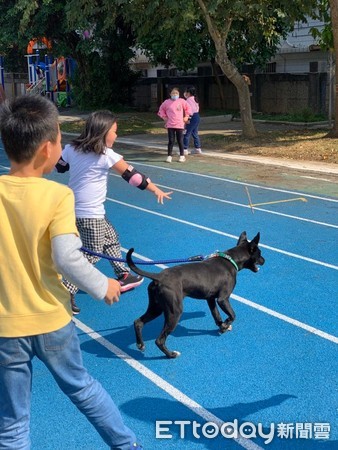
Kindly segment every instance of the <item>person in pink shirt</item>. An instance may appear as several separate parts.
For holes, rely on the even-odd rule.
[[[199,104],[196,95],[196,91],[194,86],[190,86],[185,89],[184,96],[191,108],[192,114],[188,122],[187,122],[183,141],[184,147],[184,154],[188,154],[188,150],[190,138],[193,137],[194,147],[190,154],[202,154],[200,139],[198,134],[198,130],[200,121],[199,108]]]
[[[192,112],[190,107],[186,100],[179,97],[179,88],[175,87],[170,90],[170,99],[165,100],[160,106],[158,113],[158,116],[162,118],[165,122],[165,126],[168,132],[168,154],[166,162],[171,163],[172,161],[172,154],[176,135],[176,137],[180,153],[179,162],[184,162],[186,159],[184,155],[183,137],[184,133],[185,123],[187,123]]]

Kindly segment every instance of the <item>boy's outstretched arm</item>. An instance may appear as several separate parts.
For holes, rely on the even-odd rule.
[[[172,192],[174,191],[166,192],[163,191],[159,188],[145,175],[138,171],[132,166],[127,163],[123,158],[113,165],[113,169],[122,176],[122,178],[130,184],[142,190],[147,190],[153,193],[157,198],[158,203],[163,204],[164,199],[170,200]]]
[[[108,278],[91,264],[84,256],[81,250],[82,244],[81,239],[74,234],[66,234],[55,236],[52,240],[52,257],[57,270],[68,280],[76,285],[80,289],[86,292],[94,298],[98,300],[104,299],[109,306],[119,300],[120,292],[120,285],[117,280]]]

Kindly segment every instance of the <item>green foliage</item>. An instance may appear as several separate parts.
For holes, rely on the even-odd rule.
[[[44,36],[53,41],[53,56],[71,56],[76,60],[78,71],[73,80],[75,97],[80,105],[101,106],[126,103],[137,75],[130,72],[128,63],[135,45],[143,49],[152,62],[168,66],[173,65],[183,70],[194,69],[199,62],[216,59],[216,48],[206,21],[208,16],[216,32],[225,42],[226,57],[239,69],[243,63],[250,63],[256,66],[263,66],[275,53],[280,40],[291,30],[295,21],[305,20],[306,13],[323,18],[328,18],[328,0],[202,0],[187,0],[183,3],[178,0],[2,0],[0,20],[0,53],[5,55],[8,69],[21,72],[25,65],[24,56],[29,39]],[[332,48],[332,27],[328,19],[328,26],[321,34],[321,41]],[[89,32],[85,39],[83,32]],[[201,4],[205,6],[205,12],[201,8]]]
[[[333,34],[330,12],[330,7],[329,0],[319,0],[318,4],[318,8],[313,12],[312,17],[319,20],[323,21],[325,24],[322,30],[320,30],[317,28],[312,28],[311,31],[312,36],[316,39],[323,50],[325,51],[334,49]],[[338,26],[338,24],[335,25]]]
[[[174,63],[179,69],[186,70],[196,67],[197,62],[204,60],[208,60],[215,55],[214,47],[211,44],[210,38],[205,25],[200,19],[199,11],[195,9],[193,0],[188,0],[183,4],[177,1],[171,2],[164,0],[160,2],[154,1],[144,1],[136,0],[129,6],[129,2],[125,2],[125,6],[124,13],[132,23],[135,34],[137,37],[137,44],[145,53],[154,64],[162,64],[166,67]],[[147,20],[143,20],[146,16]]]
[[[53,47],[51,51],[54,57],[64,56],[73,58],[77,64],[77,70],[72,82],[75,100],[79,105],[86,106],[104,107],[114,104],[122,104],[129,100],[132,87],[138,75],[130,72],[128,61],[133,55],[131,49],[135,41],[130,26],[121,16],[118,1],[104,0],[99,1],[95,0],[7,0],[1,5],[0,26],[0,53],[5,56],[6,70],[27,72],[25,57],[27,43],[33,38],[44,36],[52,41]],[[84,37],[84,31],[89,33]]]
[[[257,66],[264,66],[276,52],[279,42],[292,30],[295,20],[305,20],[306,14],[313,10],[318,0],[302,0],[290,2],[289,0],[205,0],[203,3],[216,31],[226,42],[227,57],[238,67],[245,63],[251,63]],[[165,0],[160,1],[146,0],[134,0],[130,2],[121,0],[125,7],[124,11],[131,20],[137,37],[137,43],[154,63],[161,64],[168,66],[172,64],[180,69],[187,70],[196,67],[197,63],[214,58],[216,53],[214,44],[206,24],[206,18],[197,0],[186,0],[183,5],[181,1]]]
[[[16,67],[15,61],[15,57],[21,53],[24,55],[24,49],[28,42],[23,38],[22,38],[18,32],[18,24],[20,21],[20,15],[15,5],[15,0],[7,0],[6,2],[2,0],[0,19],[0,54],[8,57],[8,63],[12,70],[19,72],[19,69],[22,63]]]
[[[102,42],[100,51],[91,51],[86,60],[86,71],[84,74],[79,68],[73,81],[73,89],[77,104],[82,108],[98,108],[102,107],[115,108],[120,105],[130,104],[132,88],[138,76],[130,70],[128,61],[133,55],[122,36],[115,34],[114,39],[110,39]],[[91,75],[85,79],[87,73]]]

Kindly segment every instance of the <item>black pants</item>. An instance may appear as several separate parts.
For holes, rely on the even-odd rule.
[[[175,134],[177,141],[178,145],[180,154],[182,156],[184,155],[183,138],[184,129],[169,128],[167,129],[168,133],[168,156],[171,156],[173,151],[173,147],[175,142]]]

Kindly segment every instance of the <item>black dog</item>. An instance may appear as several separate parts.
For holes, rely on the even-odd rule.
[[[143,325],[164,313],[165,321],[164,327],[156,341],[157,346],[163,351],[168,358],[176,358],[180,353],[176,351],[170,351],[165,345],[167,337],[176,327],[183,311],[183,299],[187,296],[197,299],[206,299],[212,315],[221,333],[231,329],[231,325],[235,318],[235,314],[229,302],[229,298],[235,286],[237,271],[245,268],[257,273],[259,269],[256,265],[263,265],[265,261],[258,246],[260,236],[259,232],[250,243],[247,239],[246,231],[239,236],[237,246],[224,252],[217,252],[204,261],[179,265],[166,269],[159,273],[150,273],[142,270],[135,266],[131,256],[135,249],[130,249],[127,254],[127,262],[129,266],[135,273],[153,280],[148,287],[149,304],[146,312],[134,322],[137,344],[138,348],[143,351],[145,346],[142,336]],[[223,323],[216,304],[216,299],[218,304],[228,317]]]

